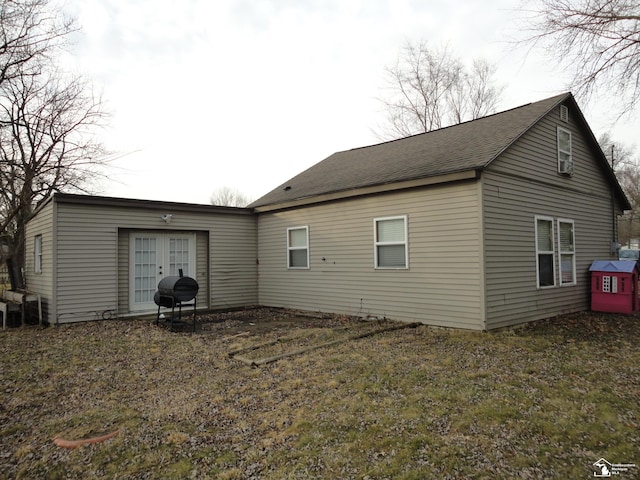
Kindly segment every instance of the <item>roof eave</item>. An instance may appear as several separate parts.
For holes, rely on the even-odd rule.
[[[98,196],[77,194],[55,193],[52,198],[58,203],[77,204],[100,206],[121,207],[136,207],[154,210],[172,210],[188,212],[221,213],[244,214],[250,215],[254,212],[251,208],[222,206],[164,201]]]
[[[402,190],[439,184],[455,182],[467,180],[473,180],[479,178],[482,169],[468,169],[439,175],[388,183],[379,184],[340,191],[331,192],[323,194],[297,198],[269,204],[262,205],[254,207],[254,211],[258,213],[262,213],[301,207],[321,203],[375,194],[385,193]]]

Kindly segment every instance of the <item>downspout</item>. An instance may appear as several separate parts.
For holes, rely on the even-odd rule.
[[[52,236],[51,240],[52,252],[51,254],[52,258],[51,286],[49,310],[48,315],[49,322],[57,326],[59,325],[57,294],[57,286],[58,276],[57,272],[58,260],[58,250],[57,246],[58,232],[58,202],[54,194],[52,202]]]
[[[487,280],[486,255],[485,220],[484,180],[481,169],[477,169],[476,174],[477,194],[480,198],[476,205],[479,205],[478,228],[480,241],[480,268],[479,277],[481,294],[480,297],[481,330],[485,331],[489,330],[489,321],[487,309]]]
[[[617,228],[617,219],[615,203],[615,187],[612,182],[611,189],[611,196],[612,218],[612,239],[610,251],[611,255],[616,255],[617,258],[620,247],[620,244],[618,243]],[[615,165],[614,150],[615,146],[611,144],[611,165],[612,171],[615,180]]]

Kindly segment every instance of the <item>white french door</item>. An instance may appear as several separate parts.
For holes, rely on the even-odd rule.
[[[156,306],[153,299],[159,281],[166,276],[178,275],[181,268],[184,275],[195,277],[195,235],[181,233],[131,232],[130,237],[130,295],[130,311],[153,310]]]

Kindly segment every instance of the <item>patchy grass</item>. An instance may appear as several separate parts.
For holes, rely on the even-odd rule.
[[[308,353],[313,349],[332,347],[339,343],[355,341],[370,336],[405,328],[414,328],[420,324],[414,323],[405,323],[384,321],[362,322],[353,322],[349,325],[335,328],[325,327],[305,328],[304,333],[281,337],[270,341],[253,345],[229,352],[230,357],[252,366],[259,366],[289,357]]]
[[[287,312],[259,311],[251,313],[252,330],[241,312],[213,317],[200,333],[172,333],[147,321],[105,321],[43,329],[29,328],[0,331],[1,377],[0,426],[0,478],[205,478],[220,479],[395,478],[592,478],[592,464],[602,456],[613,463],[640,463],[640,317],[586,314],[557,318],[514,331],[483,333],[421,327],[394,331],[331,346],[254,368],[228,357],[228,353],[284,337],[328,339],[332,335],[325,325],[335,329],[357,327],[350,318],[330,317],[295,323],[273,321]],[[58,435],[71,440],[95,436],[118,429],[120,434],[105,442],[68,450],[55,446],[52,439]],[[640,477],[640,466],[625,478]]]

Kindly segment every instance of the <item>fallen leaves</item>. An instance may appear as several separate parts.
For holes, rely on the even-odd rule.
[[[489,334],[422,327],[393,331],[312,350],[254,369],[228,358],[228,351],[246,349],[260,358],[332,340],[377,325],[348,317],[274,309],[257,309],[202,315],[199,332],[170,332],[147,321],[100,321],[46,329],[28,328],[0,332],[1,379],[0,424],[0,477],[13,478],[327,478],[466,478],[496,475],[509,478],[580,477],[600,455],[617,462],[640,462],[633,456],[640,441],[640,318],[589,313],[556,318],[517,329]],[[118,429],[120,433],[107,441],[69,450],[58,447],[50,440],[61,431],[67,440],[89,438]],[[248,348],[273,342],[261,352]]]

